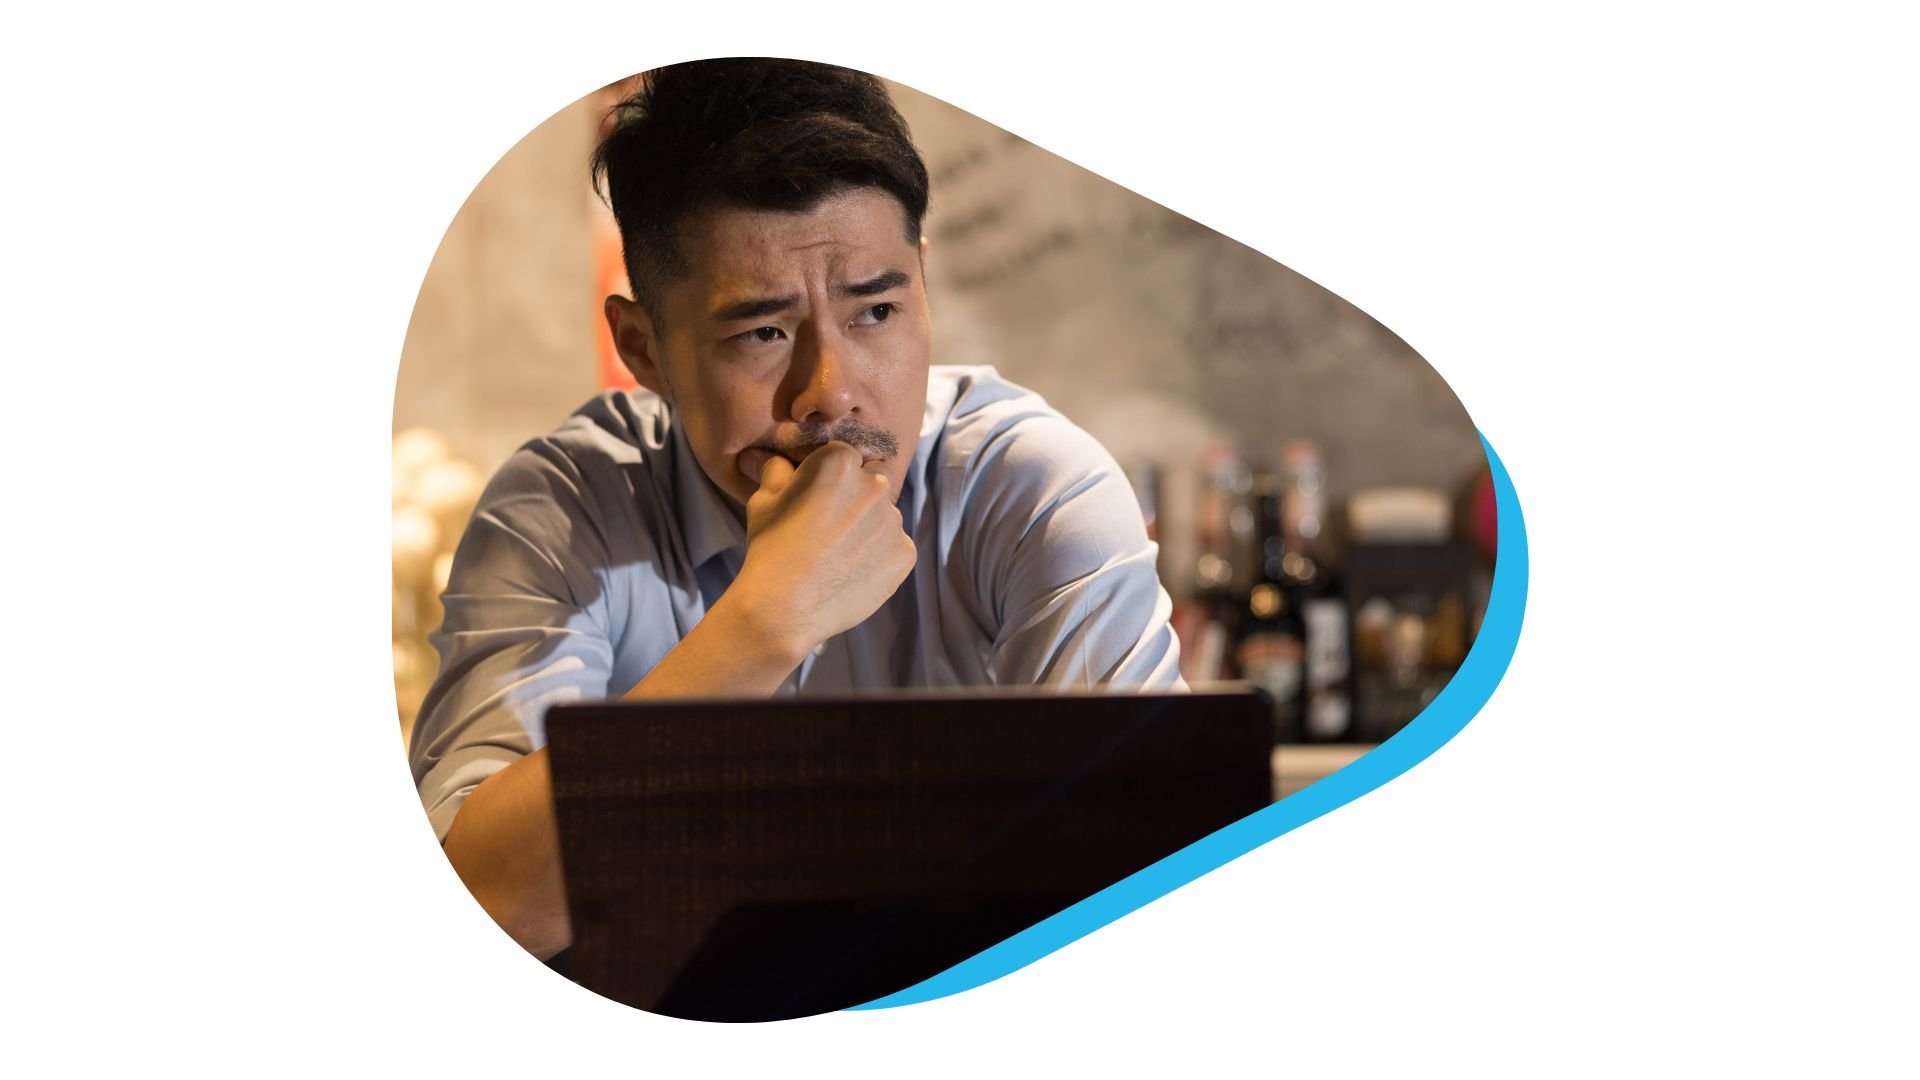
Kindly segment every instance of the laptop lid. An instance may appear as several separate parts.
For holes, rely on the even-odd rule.
[[[574,942],[568,956],[569,977],[609,998],[666,1015],[727,1022],[784,1019],[859,1005],[920,982],[1266,805],[1270,797],[1270,710],[1263,697],[1248,693],[1158,695],[967,692],[822,699],[718,700],[556,706],[548,713],[549,758]]]

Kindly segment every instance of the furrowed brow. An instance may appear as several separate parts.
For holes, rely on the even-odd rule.
[[[889,269],[863,282],[834,286],[833,293],[838,298],[861,298],[875,296],[910,284],[910,279],[906,273],[897,269]]]
[[[795,306],[799,298],[793,295],[750,299],[735,302],[713,310],[709,315],[714,321],[727,322],[764,317],[781,313]]]

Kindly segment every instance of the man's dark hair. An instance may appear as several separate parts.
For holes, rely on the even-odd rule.
[[[592,163],[595,186],[603,193],[619,225],[626,268],[635,298],[658,324],[665,290],[691,271],[678,242],[677,228],[691,215],[719,207],[804,212],[847,188],[876,187],[892,195],[902,204],[907,241],[917,246],[928,201],[928,174],[907,127],[878,78],[858,71],[805,61],[757,58],[729,58],[681,63],[644,74],[640,90],[614,108],[615,128],[596,150]]]

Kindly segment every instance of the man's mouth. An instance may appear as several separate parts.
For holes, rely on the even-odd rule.
[[[890,460],[898,455],[898,443],[892,433],[882,428],[855,421],[848,421],[833,428],[805,429],[792,439],[778,442],[766,448],[785,457],[797,466],[816,449],[830,441],[839,441],[847,444],[862,452],[863,464],[878,460]]]

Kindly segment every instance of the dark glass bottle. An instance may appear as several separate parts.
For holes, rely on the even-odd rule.
[[[1298,440],[1288,443],[1283,452],[1285,487],[1282,512],[1280,577],[1303,627],[1303,660],[1301,732],[1304,741],[1335,742],[1352,738],[1350,675],[1350,632],[1345,590],[1329,564],[1326,537],[1326,476],[1319,450],[1312,442]]]
[[[1200,552],[1193,574],[1193,600],[1175,611],[1175,625],[1182,638],[1182,673],[1190,684],[1237,677],[1233,644],[1247,571],[1237,538],[1243,533],[1249,482],[1248,470],[1232,447],[1221,443],[1209,449],[1206,471],[1207,484],[1202,493],[1196,532]]]
[[[1255,483],[1253,503],[1256,532],[1253,584],[1241,605],[1236,633],[1235,661],[1241,678],[1265,691],[1273,699],[1275,742],[1296,742],[1302,740],[1305,698],[1303,694],[1304,626],[1281,573],[1283,557],[1281,530],[1283,492],[1277,477],[1263,476]]]

